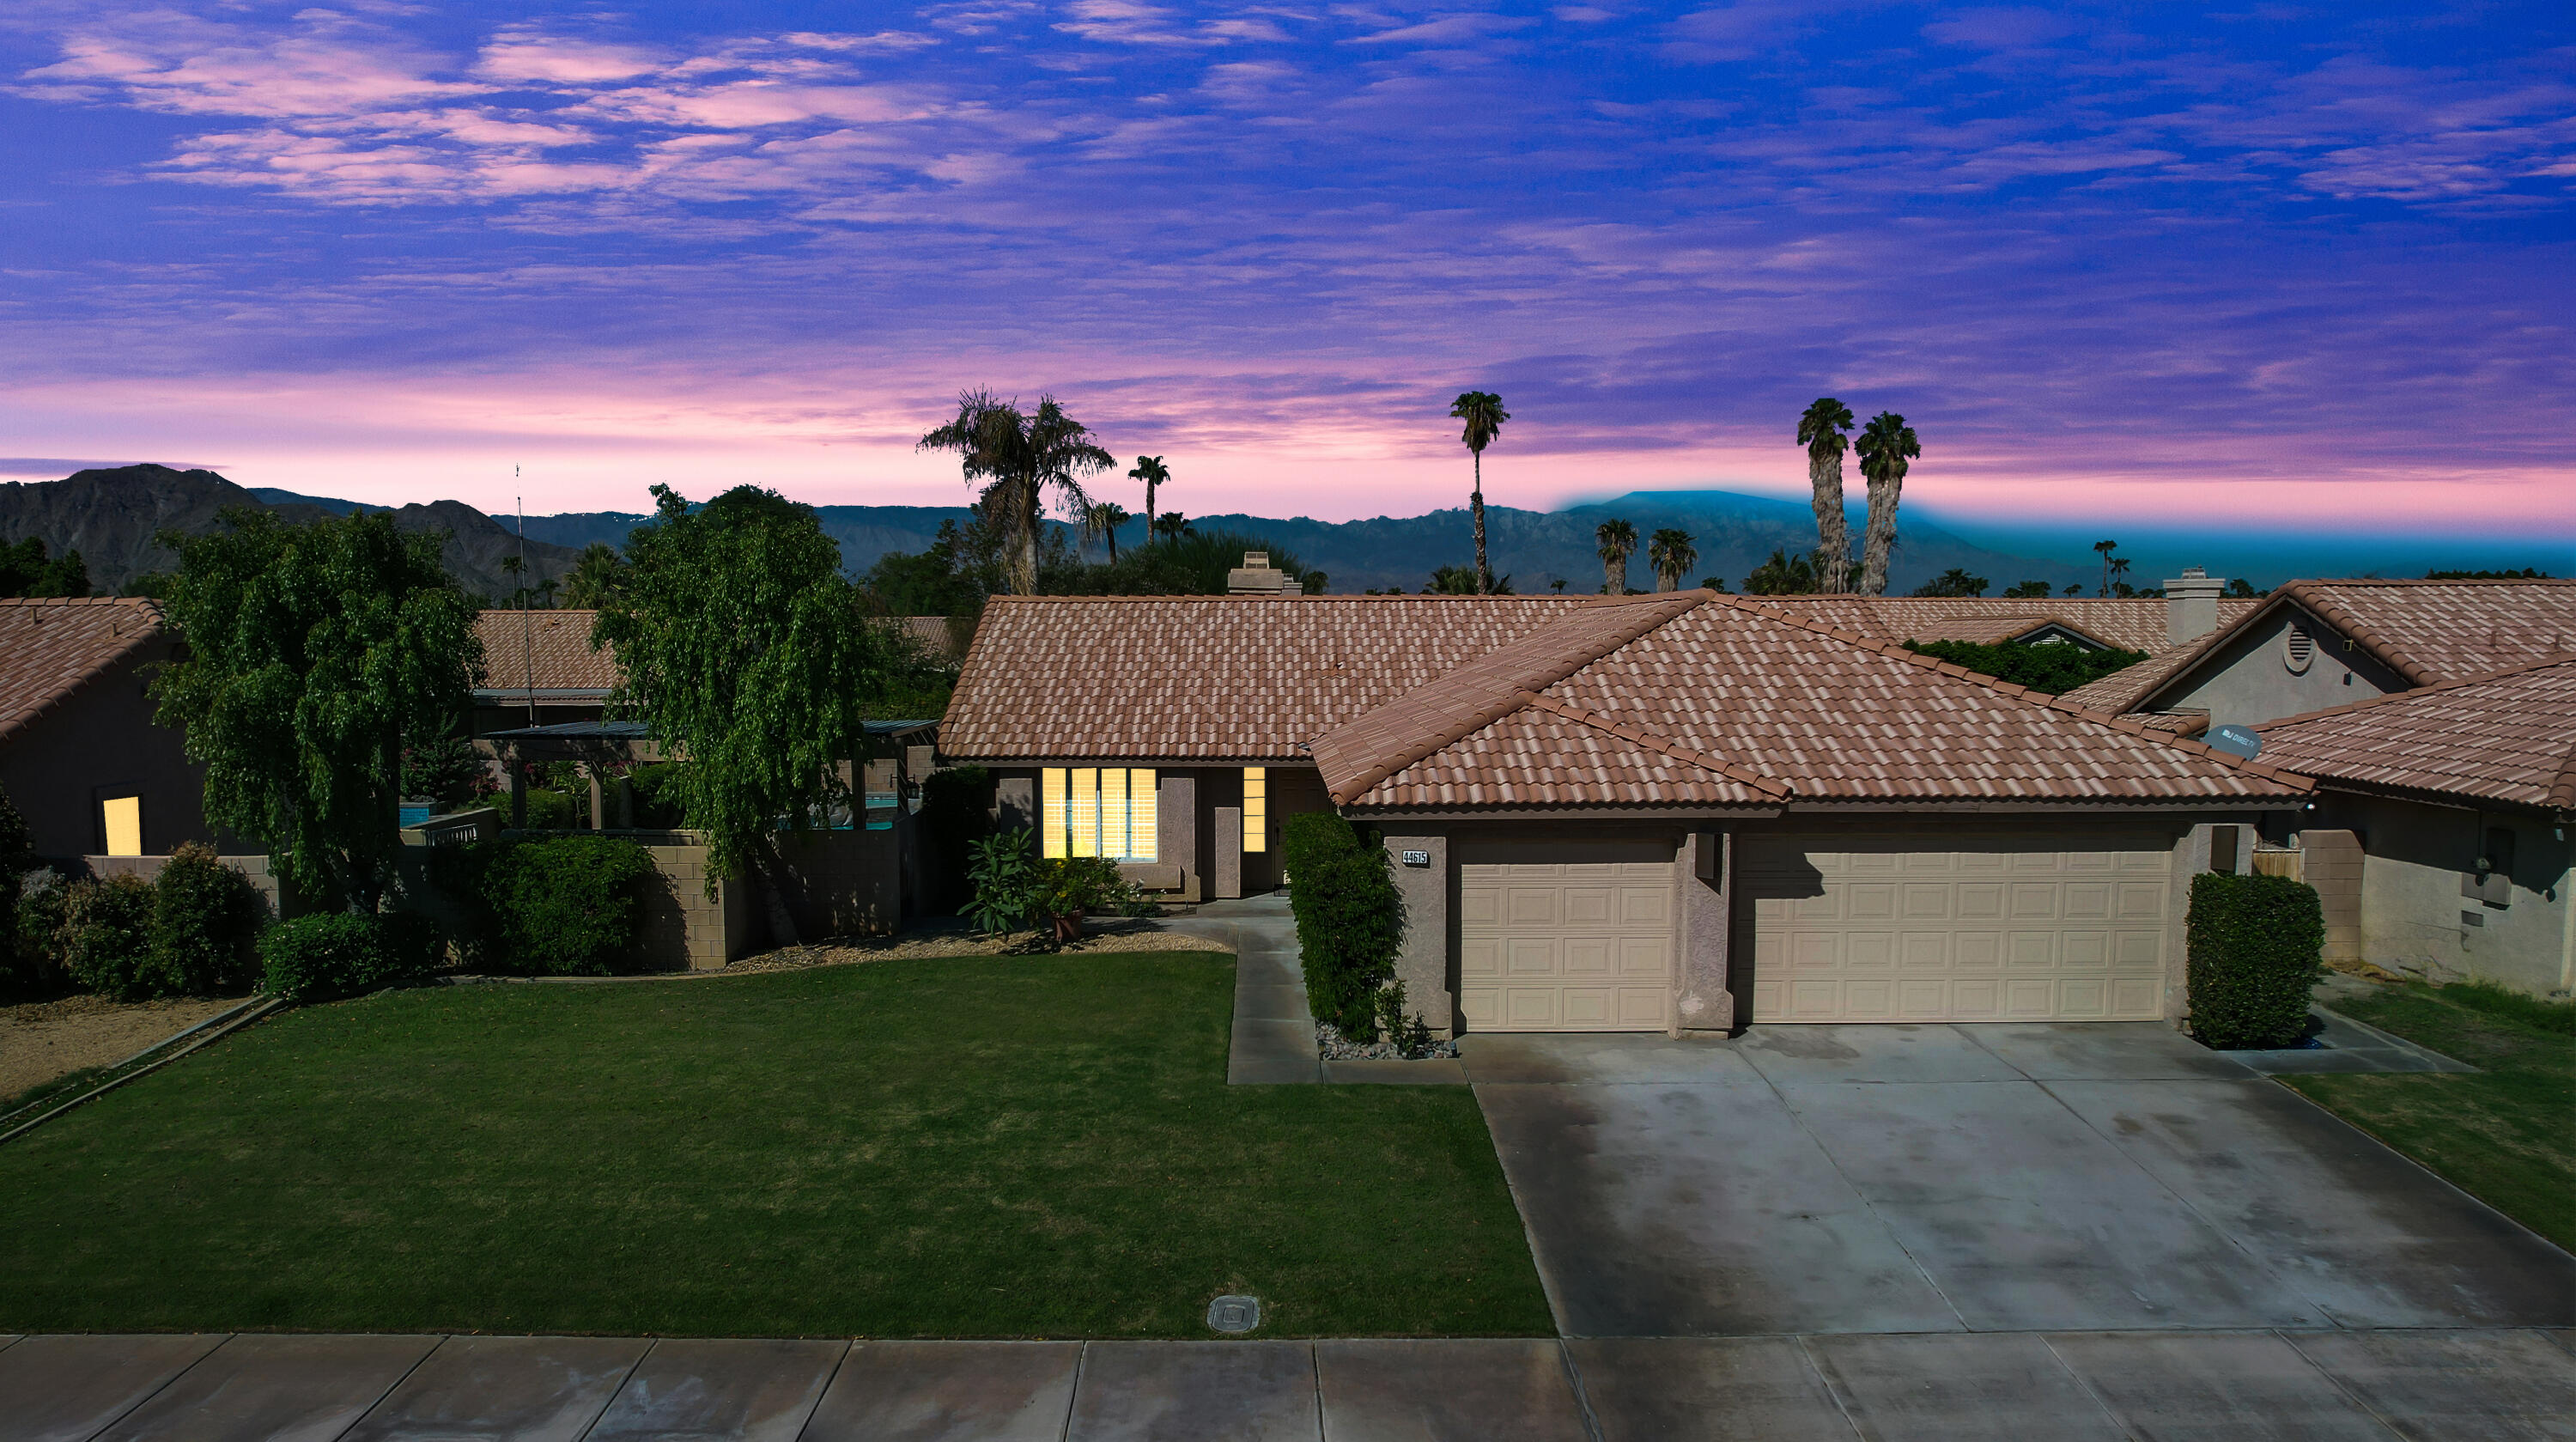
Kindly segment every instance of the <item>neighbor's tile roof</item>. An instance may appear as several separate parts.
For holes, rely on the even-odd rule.
[[[1300,744],[1597,600],[1548,597],[1003,597],[992,598],[982,616],[941,731],[941,750],[960,759],[1306,760]]]
[[[141,598],[50,598],[42,599],[0,599],[0,740],[7,740],[163,633],[162,615],[157,603]]]
[[[2319,779],[2561,810],[2576,810],[2576,655],[2564,655],[2496,673],[2368,699],[2346,706],[2261,725],[2263,760]]]
[[[485,677],[481,690],[521,693],[532,687],[540,691],[607,691],[617,683],[615,661],[606,649],[592,651],[589,641],[596,610],[487,610],[478,614],[474,625],[485,650]]]
[[[2083,597],[2043,598],[1875,597],[1843,596],[1762,596],[1743,599],[1807,622],[1894,641],[1970,640],[1990,643],[2026,634],[2053,619],[2109,646],[2156,655],[2169,649],[2166,599],[2159,598]],[[2218,615],[2221,628],[2257,607],[2261,598],[2221,598]]]
[[[2160,655],[2067,693],[2068,700],[2116,713],[2139,705],[2246,629],[2260,626],[2282,607],[2296,606],[2417,687],[2514,666],[2576,648],[2576,580],[2443,581],[2362,579],[2293,581],[2231,621],[2223,613],[2221,629],[2193,645]]]
[[[1598,656],[1551,681],[1536,655],[1562,638],[1536,635],[1318,740],[1313,752],[1338,803],[1369,809],[1833,802],[2229,802],[2298,795],[2307,783],[2273,767],[2237,762],[2202,745],[2094,713],[1909,652],[1885,640],[1793,621],[1750,601],[1698,593],[1693,602],[1624,640],[1610,634]],[[1533,740],[1579,736],[1568,723],[1617,736],[1677,764],[1605,787]],[[1427,751],[1428,718],[1446,711],[1456,738]],[[1525,676],[1518,706],[1500,710],[1497,678]]]

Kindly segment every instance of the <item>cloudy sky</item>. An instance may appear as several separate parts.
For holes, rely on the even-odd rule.
[[[679,4],[10,0],[0,24],[0,470],[31,477],[79,460],[212,464],[244,482],[388,501],[446,495],[506,508],[520,465],[531,510],[641,509],[655,479],[695,494],[754,479],[812,501],[956,502],[955,463],[911,451],[961,386],[1057,395],[1121,455],[1165,454],[1178,508],[1360,517],[1457,503],[1466,474],[1447,400],[1465,387],[1499,390],[1514,415],[1485,467],[1490,498],[1537,507],[1639,487],[1801,491],[1794,417],[1818,393],[1907,415],[1926,447],[1907,495],[1957,517],[2576,536],[2576,13],[2563,4],[2249,6],[2203,20],[2136,4],[1946,9],[1907,5],[1158,5],[1129,0]]]

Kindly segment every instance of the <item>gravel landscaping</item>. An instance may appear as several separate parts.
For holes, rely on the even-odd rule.
[[[1324,1060],[1422,1060],[1454,1058],[1460,1054],[1455,1039],[1433,1041],[1425,1046],[1407,1049],[1390,1040],[1362,1043],[1346,1038],[1331,1023],[1317,1023],[1316,1029],[1319,1054]]]

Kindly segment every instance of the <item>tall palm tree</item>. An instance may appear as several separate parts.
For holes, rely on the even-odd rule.
[[[1129,478],[1142,481],[1145,488],[1146,520],[1146,536],[1149,544],[1155,533],[1156,495],[1157,486],[1170,480],[1170,472],[1160,456],[1139,456],[1135,466],[1127,473]]]
[[[1920,456],[1919,439],[1900,414],[1882,411],[1866,425],[1855,447],[1867,485],[1868,511],[1864,543],[1862,594],[1875,596],[1884,594],[1889,557],[1895,543],[1897,506],[1909,460]]]
[[[1698,558],[1691,534],[1674,528],[1664,528],[1656,531],[1649,541],[1648,552],[1651,564],[1657,578],[1657,591],[1662,592],[1678,591],[1681,576],[1696,563]]]
[[[2106,539],[2095,542],[2092,548],[2103,558],[2103,569],[2101,586],[2099,594],[2104,597],[2109,597],[2112,572],[2113,554],[2118,544],[2115,540]]]
[[[1474,458],[1475,474],[1471,505],[1476,567],[1480,595],[1493,592],[1492,575],[1487,556],[1485,516],[1481,487],[1481,453],[1496,438],[1509,413],[1504,410],[1498,394],[1472,390],[1457,396],[1450,415],[1465,422],[1462,439]]]
[[[967,482],[987,481],[977,505],[1003,528],[1010,553],[1005,564],[1011,589],[1018,594],[1035,593],[1041,501],[1050,488],[1067,514],[1078,520],[1091,502],[1079,478],[1114,466],[1114,457],[1089,439],[1089,429],[1066,414],[1051,395],[1042,394],[1035,413],[1024,415],[1014,401],[1004,401],[982,388],[960,393],[957,419],[926,433],[916,448],[958,451]]]
[[[2120,587],[2123,595],[2129,594],[2122,579],[2131,569],[2131,559],[2124,557],[2111,557],[2109,567],[2110,585]]]
[[[1612,519],[1601,524],[1596,531],[1598,554],[1604,565],[1604,594],[1618,596],[1626,595],[1626,570],[1628,561],[1639,541],[1633,524],[1623,519]]]
[[[1822,397],[1810,404],[1799,421],[1796,440],[1808,450],[1813,505],[1820,541],[1816,570],[1821,590],[1829,593],[1847,590],[1849,544],[1843,500],[1843,459],[1846,443],[1844,434],[1855,424],[1852,411],[1835,397]]]
[[[1098,538],[1105,540],[1110,564],[1114,565],[1117,560],[1117,530],[1134,518],[1115,502],[1098,502],[1083,509],[1081,525],[1085,539]]]

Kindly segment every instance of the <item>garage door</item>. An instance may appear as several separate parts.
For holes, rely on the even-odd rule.
[[[1954,840],[1926,837],[1856,843],[1848,839],[1748,838],[1738,862],[1738,885],[1751,903],[1754,1021],[1786,1022],[2036,1020],[2152,1020],[2161,1016],[2171,878],[2171,852],[2155,837],[2119,838],[2087,851],[2051,850],[2049,840],[1961,851]]]
[[[1490,1031],[1663,1030],[1669,1018],[1674,925],[1673,868],[1669,861],[1545,864],[1465,864],[1460,867],[1460,1011],[1468,1029]]]

